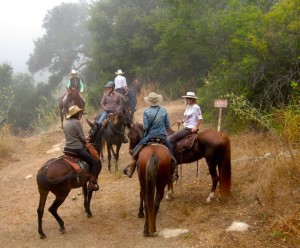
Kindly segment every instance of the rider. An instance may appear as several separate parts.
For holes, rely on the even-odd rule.
[[[186,92],[188,93],[184,96],[181,97],[186,98],[186,108],[184,113],[184,117],[182,120],[178,120],[177,123],[180,126],[183,122],[184,128],[180,130],[175,132],[171,135],[168,138],[169,141],[172,149],[176,141],[192,133],[196,133],[198,131],[199,127],[201,124],[203,119],[202,114],[200,107],[196,102],[197,97],[194,92]]]
[[[67,88],[75,88],[78,93],[83,100],[84,101],[82,94],[84,90],[84,85],[81,79],[77,76],[77,72],[76,70],[72,69],[70,74],[71,76],[68,81],[67,84]],[[63,101],[64,106],[62,112],[65,113],[66,113],[67,107],[66,95]]]
[[[123,170],[124,174],[131,178],[135,170],[138,155],[142,148],[148,143],[151,138],[159,138],[165,141],[166,146],[169,148],[171,154],[172,162],[172,167],[171,175],[173,176],[176,166],[176,161],[173,156],[171,148],[169,143],[167,139],[167,130],[170,129],[170,123],[168,114],[165,109],[158,105],[162,100],[162,96],[154,92],[151,92],[148,97],[144,97],[145,101],[151,106],[146,109],[143,114],[143,124],[144,136],[136,146],[131,153],[132,157],[130,164]]]
[[[95,121],[99,124],[101,124],[104,119],[106,118],[109,113],[119,112],[123,109],[123,105],[124,105],[122,96],[114,90],[114,83],[111,81],[110,81],[105,85],[106,91],[101,100],[101,106],[104,111],[103,113],[99,115],[98,119]],[[126,137],[124,132],[123,139],[123,143],[128,143],[128,141]]]
[[[135,97],[132,92],[128,87],[126,79],[123,75],[125,73],[120,69],[116,72],[114,73],[118,76],[116,76],[114,81],[115,85],[115,91],[125,96],[128,96],[129,103],[131,111],[135,113],[136,101]]]
[[[93,172],[89,179],[88,189],[92,191],[96,191],[100,189],[97,182],[97,177],[102,169],[102,165],[100,160],[94,159],[90,153],[86,150],[85,145],[87,143],[80,120],[82,118],[83,110],[76,105],[70,107],[67,116],[66,115],[67,120],[65,126],[64,124],[65,144],[64,151],[74,153],[79,156],[93,168],[89,170]]]

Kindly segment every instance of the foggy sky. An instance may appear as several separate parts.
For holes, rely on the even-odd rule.
[[[14,68],[14,73],[23,72],[28,72],[26,62],[29,58],[29,54],[33,52],[34,45],[33,41],[40,37],[44,34],[45,30],[42,28],[43,20],[48,10],[50,10],[54,7],[59,5],[63,2],[79,2],[79,0],[5,0],[1,0],[0,17],[0,30],[1,34],[0,45],[0,64],[8,63]]]

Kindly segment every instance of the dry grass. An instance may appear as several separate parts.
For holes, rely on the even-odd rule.
[[[273,138],[265,135],[257,134],[244,134],[232,138],[232,143],[236,144],[233,153],[233,166],[234,196],[239,198],[241,202],[248,204],[253,207],[262,220],[269,222],[272,237],[278,237],[284,234],[300,234],[300,211],[295,206],[300,203],[300,164],[296,161],[300,160],[299,146],[293,150],[287,146],[275,137]]]
[[[21,139],[17,138],[16,136],[12,135],[10,127],[7,125],[5,125],[0,128],[0,157],[2,161],[4,160],[12,157],[12,154],[17,152],[17,148],[19,147],[19,143],[21,142]]]

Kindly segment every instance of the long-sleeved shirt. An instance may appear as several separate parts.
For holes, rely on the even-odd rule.
[[[101,107],[102,107],[104,111],[108,112],[112,112],[119,111],[122,109],[123,105],[123,100],[122,96],[118,93],[114,91],[111,93],[105,93],[103,97],[102,98],[101,103]]]
[[[74,149],[82,149],[86,143],[86,140],[84,134],[82,125],[79,119],[71,118],[67,120],[64,126],[65,139],[66,139],[65,143],[65,147],[67,148]]]

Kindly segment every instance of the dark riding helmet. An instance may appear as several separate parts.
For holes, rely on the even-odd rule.
[[[106,88],[111,87],[115,87],[115,85],[113,81],[109,81],[105,86]]]

